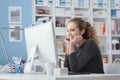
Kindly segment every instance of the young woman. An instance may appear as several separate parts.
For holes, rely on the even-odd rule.
[[[64,66],[68,68],[69,71],[74,72],[81,72],[98,73],[104,73],[103,66],[102,58],[101,53],[98,46],[99,42],[97,38],[97,37],[96,33],[94,29],[91,25],[91,24],[80,18],[74,18],[70,20],[67,25],[67,34],[65,40],[66,45],[67,49],[66,55],[65,58]]]

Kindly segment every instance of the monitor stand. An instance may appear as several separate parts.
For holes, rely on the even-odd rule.
[[[40,59],[39,52],[40,54],[39,49],[37,45],[35,46],[33,46],[30,51],[30,55],[29,53],[28,58],[24,69],[24,73],[45,73],[45,69],[43,67],[45,66],[40,64],[40,60],[38,59]]]

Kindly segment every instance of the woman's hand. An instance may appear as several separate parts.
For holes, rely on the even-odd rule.
[[[67,46],[73,38],[73,36],[67,35],[65,38],[64,42],[65,42]]]
[[[81,36],[71,37],[73,36],[66,36],[65,40],[64,40],[66,44],[66,48],[67,48],[66,54],[69,54],[75,51],[74,46],[76,45],[80,45],[83,39],[83,37]]]
[[[66,50],[65,54],[69,55],[69,45],[72,38],[72,36],[68,35],[67,35],[64,40],[65,44],[64,44],[66,48]]]
[[[83,37],[81,36],[77,36],[73,38],[72,38],[69,43],[68,50],[69,50],[69,54],[73,53],[74,52],[75,52],[74,46],[76,45],[80,45],[83,39]]]
[[[72,40],[71,38],[70,45],[72,46],[76,45],[81,44],[81,43],[83,39],[83,37],[81,36],[78,36],[74,37]]]

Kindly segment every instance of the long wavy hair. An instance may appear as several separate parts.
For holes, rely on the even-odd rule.
[[[72,22],[78,27],[80,31],[83,30],[85,30],[85,34],[84,32],[83,37],[85,39],[89,39],[90,38],[94,39],[97,44],[101,43],[100,42],[98,39],[96,32],[94,28],[90,23],[86,21],[81,18],[72,18],[68,23]]]

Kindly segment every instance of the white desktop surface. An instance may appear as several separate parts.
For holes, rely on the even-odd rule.
[[[48,75],[34,74],[0,74],[0,80],[120,80],[120,74],[86,74],[82,75],[84,74],[78,75]]]

